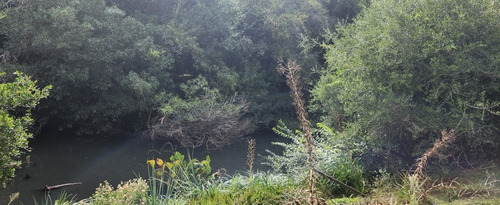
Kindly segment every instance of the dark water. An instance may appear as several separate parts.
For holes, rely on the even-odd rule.
[[[88,198],[105,179],[115,187],[121,182],[140,176],[147,179],[147,167],[146,160],[158,157],[165,159],[169,158],[172,152],[179,151],[186,154],[187,149],[173,146],[163,142],[152,142],[133,138],[113,137],[84,137],[66,136],[62,134],[54,134],[40,137],[29,144],[32,148],[30,165],[24,164],[22,169],[16,172],[16,178],[4,189],[0,189],[0,204],[7,204],[10,194],[19,192],[20,196],[13,204],[33,204],[35,199],[39,204],[44,196],[44,192],[40,190],[46,185],[54,185],[73,182],[80,182],[84,184],[51,191],[51,195],[54,199],[63,191],[75,195],[77,199]],[[243,141],[219,150],[206,150],[202,148],[191,150],[198,159],[204,158],[207,154],[211,157],[211,164],[213,169],[225,168],[228,174],[245,173],[248,168],[246,164],[247,142]],[[264,161],[263,156],[267,155],[265,149],[274,150],[280,147],[271,145],[271,141],[281,141],[281,138],[268,131],[261,131],[248,136],[257,140],[254,170],[266,171],[270,168],[260,163]]]

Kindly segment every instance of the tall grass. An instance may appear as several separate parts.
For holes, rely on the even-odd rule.
[[[53,200],[50,194],[50,192],[46,192],[40,203],[35,199],[33,204],[38,205],[68,205],[75,204],[75,197],[69,194],[68,194],[64,191],[62,191],[58,197],[57,199]],[[10,204],[12,201],[8,203]]]

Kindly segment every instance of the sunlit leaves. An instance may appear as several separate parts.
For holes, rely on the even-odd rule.
[[[404,153],[406,160],[411,161],[411,151],[433,140],[426,140],[440,136],[440,129],[458,128],[460,134],[470,142],[488,142],[498,127],[498,117],[494,114],[500,108],[496,105],[500,89],[498,76],[500,71],[498,63],[500,22],[497,17],[500,7],[497,1],[460,1],[456,0],[436,1],[401,1],[385,0],[372,2],[369,8],[363,11],[353,24],[339,27],[332,44],[325,46],[327,50],[325,57],[328,63],[328,69],[317,84],[314,92],[315,100],[323,105],[329,123],[345,125],[349,123],[358,123],[368,135],[386,140],[384,144],[398,146],[394,151]]]
[[[0,84],[0,164],[2,165],[0,168],[0,184],[4,187],[7,180],[14,176],[14,171],[21,164],[19,160],[20,155],[28,148],[28,139],[32,137],[32,134],[27,131],[33,121],[31,118],[31,110],[37,105],[40,100],[47,97],[49,92],[50,86],[40,89],[35,86],[36,81],[32,81],[29,77],[16,72],[15,74],[17,77],[13,82]],[[0,77],[4,78],[4,73],[1,73]]]

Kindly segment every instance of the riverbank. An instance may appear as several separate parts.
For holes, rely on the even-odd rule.
[[[83,185],[67,187],[63,189],[52,191],[51,195],[56,198],[63,190],[74,195],[78,199],[88,198],[105,179],[113,186],[138,176],[147,177],[147,167],[146,160],[158,157],[167,157],[177,150],[185,154],[187,149],[174,146],[166,142],[141,140],[135,138],[115,136],[88,137],[82,136],[70,136],[60,133],[53,133],[36,137],[30,144],[33,150],[29,153],[30,159],[28,164],[23,164],[23,168],[16,172],[16,177],[10,182],[6,188],[0,191],[0,204],[6,204],[11,193],[19,193],[19,202],[26,204],[32,204],[34,199],[41,200],[44,196],[44,192],[39,190],[48,185],[53,185],[71,182],[82,182]],[[194,157],[210,155],[213,159],[212,166],[215,170],[222,168],[226,169],[228,174],[233,174],[239,172],[246,172],[246,165],[245,165],[247,145],[246,141],[241,141],[220,150],[208,150],[201,148],[194,150]],[[277,141],[281,139],[270,131],[261,131],[247,136],[257,140],[255,165],[254,170],[264,171],[270,169],[260,163],[264,160],[260,155],[266,155],[266,149],[279,149],[280,147],[271,145],[271,141]]]

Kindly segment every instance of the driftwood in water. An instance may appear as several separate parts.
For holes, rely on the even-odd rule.
[[[69,186],[80,185],[83,183],[81,182],[77,182],[75,183],[68,183],[56,185],[50,186],[47,185],[40,190],[44,191],[48,191],[61,188]]]

